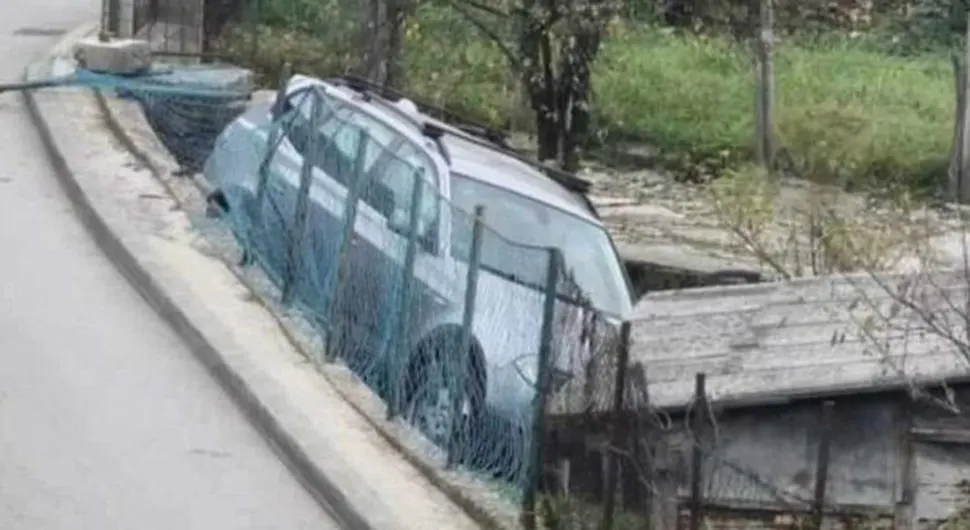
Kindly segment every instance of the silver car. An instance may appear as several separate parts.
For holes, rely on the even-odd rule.
[[[350,262],[336,314],[323,307],[311,307],[314,313],[340,316],[351,328],[344,338],[345,349],[370,357],[392,356],[404,377],[400,396],[404,415],[437,444],[444,444],[453,420],[448,396],[463,395],[463,419],[474,423],[489,414],[525,426],[534,396],[548,254],[541,247],[560,248],[569,277],[588,304],[615,322],[625,317],[632,307],[631,285],[610,237],[584,195],[542,169],[479,135],[428,116],[408,99],[391,99],[341,79],[326,81],[295,75],[279,94],[286,99],[253,106],[223,131],[203,171],[225,202],[239,233],[247,222],[260,227],[263,241],[250,242],[267,272],[278,278],[285,274],[287,234],[292,233],[304,161],[312,163],[306,230],[314,242],[303,258],[313,263],[310,282],[301,290],[304,305],[326,298],[323,287],[334,277],[350,180],[367,173],[374,184],[361,192],[347,257]],[[388,314],[405,259],[407,236],[412,225],[417,229],[418,250],[414,262],[412,301],[406,317],[406,346],[385,351]],[[473,210],[484,206],[485,226],[471,340],[467,352],[459,352]],[[556,382],[563,385],[577,370],[573,363],[582,342],[570,330],[560,329],[554,349]],[[434,380],[442,362],[460,359],[469,377]],[[372,154],[364,139],[381,144],[393,157]],[[420,194],[415,194],[409,180],[415,174],[424,179]],[[415,225],[411,223],[411,203],[418,196],[420,205]],[[278,146],[266,156],[270,138],[278,139]],[[260,190],[260,165],[269,178]],[[312,109],[327,109],[312,120]],[[451,388],[462,379],[465,388]],[[563,305],[577,304],[564,296]]]

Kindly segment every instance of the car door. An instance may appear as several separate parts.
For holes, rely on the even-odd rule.
[[[380,143],[371,138],[376,134],[388,144],[389,128],[381,135],[380,124],[366,123],[355,105],[329,95],[323,87],[313,87],[290,96],[287,103],[294,115],[284,129],[284,137],[271,157],[270,174],[267,182],[263,212],[267,225],[274,227],[268,236],[274,249],[272,263],[279,281],[285,279],[290,265],[289,248],[296,242],[299,246],[295,274],[294,300],[312,315],[324,329],[337,331],[340,338],[336,346],[352,350],[365,338],[355,331],[359,323],[369,323],[376,319],[375,306],[379,306],[384,287],[377,279],[383,276],[374,270],[382,267],[380,256],[361,248],[360,229],[374,229],[380,222],[360,222],[360,209],[347,208],[348,198],[353,193],[368,193],[367,189],[355,190],[358,181],[367,181],[381,154]],[[304,175],[309,177],[304,221],[297,221],[300,199],[300,183]],[[342,277],[338,280],[341,259],[346,259]],[[350,214],[358,218],[354,225],[346,225]],[[387,209],[379,201],[371,200],[374,208]],[[396,140],[393,145],[399,145],[404,140]]]
[[[351,110],[348,106],[327,96],[321,89],[313,88],[291,96],[288,102],[293,114],[282,129],[283,135],[271,157],[263,207],[264,224],[275,227],[266,235],[273,250],[271,260],[276,278],[280,282],[292,277],[294,300],[318,320],[327,316],[331,301],[346,193],[347,158],[334,144],[335,132],[340,131]],[[299,207],[301,202],[301,181],[304,175],[309,179],[302,211]]]
[[[302,242],[300,284],[297,295],[302,304],[320,318],[322,324],[337,332],[341,353],[349,360],[357,358],[361,367],[382,350],[395,331],[395,320],[418,312],[400,306],[411,204],[414,182],[421,181],[421,205],[418,212],[419,255],[415,269],[428,270],[424,264],[438,255],[442,240],[439,233],[439,178],[442,166],[410,138],[353,105],[331,99],[317,108],[326,108],[325,116],[318,116],[315,131],[307,131],[313,101],[305,98],[290,103],[301,110],[279,149],[281,154],[269,192],[273,198],[267,215],[281,220],[281,233],[294,234],[301,166],[307,161],[312,168],[306,223],[301,234]],[[411,302],[419,304],[425,289],[409,278],[412,289]],[[347,214],[356,216],[346,247],[343,243]],[[355,213],[345,207],[352,192],[360,196]],[[337,275],[342,248],[346,262],[338,285]],[[314,97],[329,98],[322,91]]]
[[[280,284],[286,274],[291,227],[294,214],[304,151],[310,143],[306,123],[309,118],[309,106],[302,104],[309,96],[305,93],[291,97],[292,112],[279,118],[268,139],[268,150],[259,169],[260,187],[257,191],[259,199],[257,206],[259,218],[257,224],[261,231],[255,237],[266,271],[275,283]]]
[[[358,350],[367,350],[375,344],[374,326],[384,318],[389,288],[385,282],[393,276],[388,274],[387,243],[380,235],[386,230],[387,218],[393,211],[395,199],[389,188],[371,185],[382,180],[376,176],[393,166],[394,151],[404,143],[404,137],[379,122],[368,118],[353,105],[330,98],[327,104],[331,111],[317,118],[317,127],[310,136],[294,126],[282,150],[290,155],[285,159],[298,159],[312,169],[307,205],[307,218],[301,233],[300,283],[296,296],[326,329],[335,331],[338,340],[333,343],[346,358]],[[287,220],[296,218],[299,179],[289,178],[279,192],[279,200],[289,212],[285,213],[288,234],[300,233],[300,227]],[[352,195],[360,197],[356,209],[347,207]],[[354,216],[354,225],[347,225],[349,216]],[[328,98],[322,91],[319,97]]]
[[[356,144],[361,141],[361,130],[353,121],[354,109],[331,99],[328,103],[330,111],[319,117],[312,151],[306,153],[305,158],[311,169],[308,194],[307,217],[302,245],[303,269],[301,290],[305,295],[308,307],[319,321],[329,329],[340,310],[332,305],[339,302],[336,291],[339,262],[348,214],[347,202],[350,190],[356,177]]]
[[[438,208],[437,169],[431,159],[413,142],[398,133],[382,135],[372,123],[368,131],[375,134],[368,139],[375,150],[374,163],[366,174],[367,182],[362,184],[356,227],[350,246],[347,289],[348,312],[353,318],[356,345],[371,356],[386,352],[390,342],[398,342],[398,321],[414,312],[401,304],[406,281],[411,291],[410,303],[421,292],[414,288],[413,272],[406,278],[405,265],[415,183],[420,182],[420,204],[417,210],[416,244],[421,255],[434,253],[438,244],[437,232]]]

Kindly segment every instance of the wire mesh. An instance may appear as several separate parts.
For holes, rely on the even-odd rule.
[[[313,87],[289,96],[287,108],[275,119],[261,124],[238,120],[223,137],[206,167],[206,176],[225,194],[228,215],[224,216],[251,259],[260,264],[281,290],[283,299],[310,317],[327,340],[327,355],[348,365],[388,406],[388,416],[410,423],[426,442],[423,446],[435,460],[521,488],[529,472],[542,322],[549,249],[518,244],[489,228],[472,208],[454,206],[440,194],[440,169],[419,143],[350,104]]]
[[[417,141],[317,88],[300,89],[288,96],[276,115],[258,104],[230,124],[217,140],[198,134],[214,125],[196,123],[232,98],[188,90],[184,95],[166,84],[115,87],[141,103],[174,152],[196,162],[208,151],[203,174],[224,196],[225,221],[246,255],[246,263],[257,263],[278,288],[283,301],[307,317],[325,339],[327,360],[343,362],[388,405],[388,415],[411,425],[428,457],[504,485],[501,489],[515,497],[533,488],[548,418],[573,414],[608,414],[612,409],[617,375],[618,320],[594,309],[591,299],[579,286],[575,269],[554,255],[550,248],[516,243],[508,234],[527,240],[526,233],[515,234],[500,201],[474,187],[452,193],[459,205],[442,196],[441,170]],[[490,224],[503,225],[501,234]]]
[[[61,86],[88,87],[103,91],[112,91],[120,97],[137,101],[147,121],[158,138],[187,174],[201,170],[219,135],[225,127],[245,110],[251,97],[248,85],[248,74],[245,70],[227,67],[211,68],[179,68],[159,67],[135,76],[117,76],[80,69],[69,74],[31,82],[34,88]]]
[[[544,478],[562,454],[549,437],[596,438],[596,452],[618,461],[618,476],[602,477],[600,486],[582,487],[587,478],[575,476],[566,496],[582,521],[601,520],[603,483],[618,482],[623,501],[614,518],[616,525],[641,523],[657,497],[676,507],[673,519],[689,499],[691,447],[700,445],[703,509],[710,514],[722,503],[751,504],[804,515],[808,500],[772,475],[778,466],[761,467],[730,427],[736,421],[691,403],[684,412],[669,413],[651,408],[645,369],[622,365],[620,322],[616,316],[598,309],[583,287],[575,261],[553,259],[550,248],[516,243],[509,235],[526,240],[527,232],[513,233],[495,217],[504,207],[480,192],[442,196],[441,169],[419,142],[362,112],[348,101],[311,87],[291,94],[274,118],[268,107],[257,104],[222,133],[204,167],[205,176],[225,194],[225,222],[249,258],[266,272],[286,303],[310,319],[329,346],[325,354],[343,363],[388,404],[388,415],[411,426],[419,447],[435,461],[493,480],[515,498],[537,487],[549,494],[553,490]],[[175,109],[183,97],[194,97],[213,106],[224,105],[234,94],[152,84],[85,74],[72,82],[122,90],[158,112],[168,99]],[[589,441],[582,441],[583,450],[568,457],[578,462],[591,453]],[[691,423],[694,410],[706,410],[703,423]],[[198,142],[182,134],[182,143]]]
[[[119,96],[135,100],[142,108],[144,116],[159,139],[178,162],[184,173],[189,174],[200,171],[213,148],[217,137],[226,126],[246,109],[248,93],[207,88],[215,83],[198,74],[206,74],[212,78],[218,78],[220,70],[181,70],[175,74],[156,75],[153,87],[118,87]],[[196,90],[191,89],[193,85],[198,86]]]
[[[618,382],[617,375],[620,341],[620,320],[597,309],[576,281],[573,270],[569,269],[569,263],[563,263],[557,286],[553,336],[557,355],[552,368],[563,380],[557,382],[556,391],[550,396],[549,407],[551,414],[595,414],[602,415],[613,410],[615,389]]]

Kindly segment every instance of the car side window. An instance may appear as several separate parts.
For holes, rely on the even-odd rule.
[[[403,143],[387,160],[384,168],[379,169],[377,178],[393,195],[395,206],[389,219],[395,226],[408,227],[410,220],[414,187],[417,182],[421,181],[420,203],[417,214],[417,227],[418,237],[425,238],[433,236],[439,213],[439,197],[435,168],[430,158],[410,141]]]
[[[362,200],[388,219],[393,227],[407,227],[410,221],[411,203],[415,179],[422,179],[421,199],[418,214],[418,236],[424,239],[433,237],[439,212],[438,176],[432,159],[414,143],[397,131],[359,109],[330,98],[321,90],[293,96],[290,103],[296,112],[287,134],[292,144],[306,160],[343,185],[349,187],[356,171],[372,179],[362,194]],[[310,116],[315,98],[320,100],[316,106],[318,112],[316,132],[310,130]]]
[[[296,151],[303,157],[312,160],[318,157],[321,150],[320,139],[316,131],[311,130],[311,114],[314,109],[314,101],[318,101],[316,108],[318,113],[317,122],[318,127],[329,120],[342,106],[334,102],[323,99],[318,91],[308,90],[288,96],[286,107],[289,109],[287,113],[288,123],[284,125],[285,135]]]
[[[318,156],[314,157],[312,161],[314,165],[345,186],[349,186],[351,180],[357,170],[358,154],[362,142],[366,146],[369,142],[369,137],[358,124],[353,123],[354,112],[351,108],[344,107],[331,114],[328,119],[319,126],[318,133]],[[366,162],[361,171],[366,171]]]

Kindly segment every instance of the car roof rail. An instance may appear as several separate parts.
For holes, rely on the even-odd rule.
[[[413,102],[423,114],[431,116],[468,133],[483,137],[501,144],[507,144],[507,135],[503,132],[487,125],[458,115],[456,113],[414,97],[395,88],[383,85],[362,77],[350,74],[345,74],[328,81],[338,83],[359,92],[370,91],[385,99],[395,101],[401,99],[407,99]]]
[[[585,194],[591,190],[591,183],[569,172],[549,166],[520,153],[509,144],[507,134],[490,126],[463,117],[442,107],[437,106],[412,97],[401,91],[352,74],[345,74],[325,80],[332,84],[341,85],[361,93],[373,93],[387,100],[393,101],[407,99],[414,103],[421,113],[428,115],[458,129],[470,137],[465,139],[484,147],[495,150],[512,157],[538,170],[552,180],[572,191]],[[418,127],[425,131],[424,124],[417,123]]]

